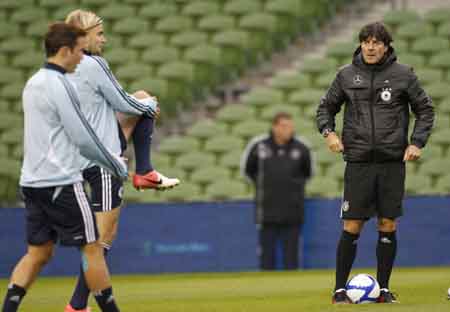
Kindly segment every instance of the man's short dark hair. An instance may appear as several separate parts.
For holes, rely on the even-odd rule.
[[[280,112],[276,113],[272,120],[272,125],[275,125],[279,123],[281,121],[279,120],[285,119],[292,120],[292,115],[286,112]]]
[[[383,23],[379,22],[374,22],[376,23],[371,23],[364,26],[361,30],[359,34],[359,41],[360,43],[365,41],[372,37],[376,38],[378,40],[383,42],[385,46],[389,46],[393,40],[391,35]]]
[[[44,42],[46,54],[47,57],[51,57],[57,54],[60,48],[64,47],[68,47],[72,50],[77,44],[78,38],[86,36],[86,32],[78,27],[61,22],[50,24],[47,34],[45,35]]]

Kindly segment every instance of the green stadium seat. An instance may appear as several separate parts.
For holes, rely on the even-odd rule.
[[[334,72],[328,72],[330,73],[325,73],[318,76],[315,85],[316,87],[321,89],[326,90],[329,88],[336,77],[336,73]]]
[[[195,184],[189,183],[181,183],[180,185],[173,189],[168,191],[161,194],[162,198],[166,199],[167,201],[174,202],[184,202],[197,201],[201,194],[201,190],[199,186]]]
[[[200,145],[199,141],[193,138],[186,137],[172,136],[162,141],[159,147],[159,152],[171,156],[171,157],[176,156],[190,152],[197,151]]]
[[[240,150],[244,147],[244,142],[240,139],[236,137],[226,136],[217,136],[213,138],[212,138],[206,142],[205,146],[205,150],[214,154],[219,157],[225,153],[229,152],[231,150]]]
[[[106,6],[102,7],[99,11],[98,15],[104,19],[108,21],[114,21],[126,18],[131,16],[135,16],[136,15],[136,11],[134,7],[128,5],[113,3],[111,3]]]
[[[21,1],[13,0],[3,0],[1,1],[0,2],[0,9],[8,9],[13,10],[19,8],[30,6],[31,6],[34,4],[34,0],[25,0]]]
[[[429,65],[434,68],[441,69],[443,69],[449,76],[448,78],[450,78],[450,56],[450,52],[446,51],[442,51],[441,53],[435,55],[431,58],[430,63]],[[446,80],[450,81],[450,79],[448,79]]]
[[[123,65],[126,64],[130,63],[134,63],[138,60],[138,55],[136,51],[131,49],[111,49],[107,51],[106,51],[103,56],[108,62],[111,66]]]
[[[219,4],[212,1],[208,1],[202,0],[204,1],[193,1],[192,3],[188,3],[182,10],[182,14],[190,17],[197,21],[202,17],[207,16],[213,15],[219,13],[220,9],[220,8]]]
[[[152,67],[148,65],[144,64],[126,64],[117,68],[116,74],[118,78],[119,82],[125,81],[127,83],[134,81],[143,77],[146,77],[151,76],[152,72]]]
[[[224,9],[225,14],[229,14],[239,18],[240,17],[247,14],[258,12],[263,10],[262,6],[260,1],[256,0],[230,0],[225,4]]]
[[[434,101],[439,102],[446,98],[450,96],[450,89],[448,85],[448,83],[444,82],[440,81],[442,82],[435,83],[428,86],[427,87],[427,93],[433,100]]]
[[[151,157],[152,163],[155,167],[156,168],[167,168],[173,165],[171,159],[172,158],[168,156],[160,153],[153,153]]]
[[[24,81],[24,79],[23,72],[15,68],[14,69],[10,67],[2,67],[0,70],[1,71],[0,78],[0,85],[8,84],[12,81]]]
[[[327,57],[331,58],[336,60],[336,64],[339,66],[346,64],[349,58],[353,53],[357,47],[357,46],[358,45],[353,42],[340,42],[333,45],[328,48],[326,53]]]
[[[433,31],[432,26],[426,23],[420,21],[418,22],[412,22],[401,25],[397,31],[396,38],[404,40],[408,42],[408,47],[411,48],[413,42],[417,39],[424,38],[432,35]]]
[[[157,70],[161,64],[177,61],[180,57],[180,51],[174,47],[168,46],[155,46],[157,47],[152,47],[145,51],[142,55],[142,60],[147,63],[149,63],[154,66]]]
[[[387,25],[395,32],[397,31],[399,27],[405,24],[408,24],[412,22],[419,21],[420,17],[418,13],[414,11],[408,10],[392,10],[385,15],[383,19],[383,22]]]
[[[3,114],[8,113],[10,110],[10,106],[9,102],[5,101],[0,101],[0,112]]]
[[[339,189],[339,185],[337,181],[333,179],[326,177],[320,177],[318,176],[313,178],[310,182],[306,184],[306,195],[314,197],[320,197],[331,198],[340,197],[341,193]]]
[[[442,80],[443,76],[442,71],[437,69],[433,69],[428,67],[424,67],[424,68],[415,69],[416,74],[421,84],[425,85],[429,85],[433,83],[439,82]]]
[[[267,107],[262,111],[261,116],[264,120],[268,121],[267,125],[269,125],[275,115],[280,112],[285,112],[291,114],[293,118],[294,118],[301,115],[301,112],[299,108],[295,106],[291,105],[282,104],[277,106],[274,102],[274,105],[271,105]]]
[[[445,97],[447,98],[442,99],[440,103],[434,103],[439,105],[437,108],[438,114],[440,115],[436,118],[438,119],[441,117],[450,117],[450,97]]]
[[[331,178],[339,182],[340,186],[342,187],[343,185],[345,169],[345,163],[342,159],[342,155],[338,155],[339,158],[326,169],[326,177]],[[329,154],[334,154],[330,151],[328,150],[324,152],[326,152]],[[315,162],[316,158],[314,158]]]
[[[77,9],[79,9],[79,6],[75,5],[72,5],[68,4],[70,5],[60,6],[48,13],[52,15],[51,16],[53,20],[58,20],[63,21],[69,13]]]
[[[152,23],[163,18],[172,16],[177,14],[177,9],[176,5],[168,1],[165,3],[157,2],[151,3],[143,7],[139,10],[139,16],[149,19]]]
[[[190,178],[190,181],[195,183],[203,187],[216,181],[221,180],[225,180],[229,179],[231,175],[229,169],[213,166],[203,166],[197,170],[193,171]]]
[[[102,6],[104,6],[110,3],[112,1],[108,0],[81,0],[81,4],[87,7],[92,8],[98,8]]]
[[[241,17],[239,24],[239,28],[244,30],[249,33],[249,37],[248,48],[252,50],[251,54],[254,56],[251,59],[252,63],[256,63],[255,64],[268,57],[273,48],[272,39],[275,29],[276,22],[276,18],[270,14],[264,13],[252,13]]]
[[[41,53],[43,52],[31,51],[26,51],[19,54],[13,58],[12,64],[15,68],[19,68],[28,71],[37,69],[43,65],[46,59],[45,60],[45,55]]]
[[[198,23],[198,29],[202,31],[207,32],[210,36],[210,37],[215,33],[222,31],[230,30],[234,28],[236,23],[235,22],[233,17],[226,15],[212,15],[210,16],[206,16],[201,19]]]
[[[8,145],[0,144],[0,159],[3,159],[8,158],[9,154],[9,150],[7,146]]]
[[[6,178],[10,178],[16,180],[18,177],[20,173],[21,167],[21,162],[17,160],[16,160],[8,158],[4,159],[1,159],[2,165],[1,167],[0,165],[0,177]]]
[[[165,79],[151,78],[142,78],[137,80],[136,80],[130,84],[129,89],[133,91],[144,90],[148,92],[153,96],[158,96],[162,111],[162,115],[164,115],[164,100],[169,92],[168,87],[168,83]]]
[[[446,174],[438,179],[438,181],[436,185],[436,187],[439,191],[441,194],[445,194],[446,195],[450,194],[450,174]]]
[[[193,64],[194,64],[194,77],[195,85],[206,88],[216,86],[219,82],[220,76],[217,69],[220,67],[221,61],[221,52],[219,48],[212,45],[202,44],[190,48],[185,52],[184,57],[185,60]]]
[[[248,199],[252,196],[247,190],[247,184],[233,180],[224,180],[222,181],[218,181],[212,184],[207,187],[206,192],[212,200],[216,200],[220,201],[227,200]]]
[[[181,32],[176,34],[172,37],[170,41],[171,45],[172,45],[178,48],[182,51],[183,51],[188,48],[191,47],[202,44],[206,44],[208,39],[208,35],[206,33],[198,31],[188,31],[184,32]]]
[[[416,40],[412,46],[412,52],[421,54],[425,56],[427,60],[431,57],[431,55],[435,54],[441,51],[447,51],[449,47],[449,41],[446,39],[439,37],[425,37],[427,38],[423,38]]]
[[[425,175],[419,174],[415,174],[417,175],[410,175],[406,176],[405,185],[406,193],[410,195],[419,195],[428,194],[429,190],[430,190],[432,185],[432,181],[430,177]]]
[[[207,140],[215,136],[220,135],[226,135],[226,126],[223,124],[213,120],[209,119],[204,119],[194,124],[188,131],[188,135],[197,139],[203,143]]]
[[[191,101],[192,95],[191,87],[193,79],[193,74],[194,69],[192,64],[185,62],[171,62],[163,65],[159,68],[158,73],[158,77],[168,80],[168,87],[169,91],[168,96],[169,97],[168,101],[178,104],[182,104],[183,106],[187,107],[189,102]]]
[[[123,49],[124,45],[125,46],[124,42],[124,38],[125,37],[114,34],[107,34],[107,43],[105,46],[105,52],[109,52],[111,50]]]
[[[19,25],[13,23],[9,23],[5,21],[0,21],[0,39],[12,38],[18,35],[20,31]]]
[[[21,161],[23,157],[23,144],[18,144],[14,146],[12,150],[12,155],[13,159],[15,159]]]
[[[395,40],[392,44],[392,45],[395,50],[397,54],[403,54],[408,53],[409,49],[408,44],[408,42],[404,40]]]
[[[224,154],[220,159],[219,163],[220,165],[229,169],[232,171],[237,171],[240,167],[240,163],[243,151],[239,150],[233,150]]]
[[[448,128],[442,128],[434,132],[431,138],[433,144],[437,144],[445,148],[448,148],[450,145],[450,129]],[[445,168],[447,167],[442,167]]]
[[[125,36],[130,36],[140,32],[146,33],[149,27],[149,26],[147,21],[141,19],[137,19],[134,17],[126,17],[124,18],[119,20],[114,24],[113,29],[112,27],[114,33]],[[153,43],[149,42],[148,42],[149,45]]]
[[[48,29],[48,23],[41,21],[37,21],[28,25],[25,32],[26,35],[32,37],[40,42],[42,42],[45,35]]]
[[[217,113],[216,118],[217,120],[226,124],[230,127],[241,121],[244,121],[251,118],[255,117],[255,112],[253,108],[248,105],[236,104],[228,104]]]
[[[0,137],[0,142],[5,143],[3,144],[12,145],[23,144],[23,140],[24,136],[23,132],[23,128],[11,128],[11,129],[4,131]],[[19,125],[13,125],[16,127]]]
[[[283,91],[285,96],[289,96],[293,92],[299,89],[308,87],[310,86],[310,82],[307,76],[301,74],[296,70],[285,71],[277,74],[272,78],[271,78],[269,82],[269,86]]]
[[[243,31],[222,31],[213,36],[212,43],[217,45],[221,48],[222,54],[221,56],[223,65],[225,66],[226,70],[222,72],[223,79],[228,79],[233,77],[241,73],[247,64],[247,60],[245,52],[247,48],[249,37],[248,33]]]
[[[337,162],[341,161],[342,156],[339,154],[334,153],[328,150],[324,143],[321,148],[318,149],[314,159],[315,163],[316,163],[321,166],[328,167]]]
[[[314,85],[317,79],[317,77],[324,73],[327,73],[331,71],[335,71],[337,68],[337,64],[335,60],[331,58],[322,58],[312,57],[304,60],[301,69],[301,74],[305,74],[310,76],[312,85]]]
[[[242,95],[241,102],[247,105],[250,105],[254,107],[260,112],[263,108],[274,104],[283,103],[283,93],[279,90],[271,88],[265,87],[256,87],[246,94]]]
[[[158,46],[163,46],[167,43],[167,39],[165,35],[160,33],[154,32],[147,32],[145,33],[138,33],[131,37],[128,43],[129,47],[141,50],[146,50],[146,49],[150,50],[153,49]]]
[[[23,8],[14,12],[13,13],[10,18],[10,21],[16,24],[29,24],[35,21],[40,21],[45,20],[47,19],[47,15],[46,11],[36,7],[29,7],[27,8]]]
[[[0,52],[4,53],[13,54],[13,55],[29,50],[34,50],[34,43],[27,38],[15,37],[17,38],[13,38],[2,41],[0,45]]]
[[[419,160],[417,161],[420,163],[424,163],[431,162],[436,159],[443,157],[443,153],[442,149],[439,145],[435,145],[431,144],[429,145],[428,145],[422,150],[422,154]]]
[[[424,56],[420,54],[409,53],[405,53],[405,54],[398,55],[399,62],[414,67],[424,67],[426,62],[426,60]]]
[[[14,82],[4,86],[1,90],[0,94],[1,98],[2,98],[9,101],[17,101],[21,99],[22,92],[25,85],[25,83],[23,82]]]
[[[450,38],[450,22],[445,22],[447,23],[442,24],[439,28],[437,32],[437,36],[438,35],[445,38]]]
[[[245,121],[237,124],[233,127],[232,132],[235,135],[247,141],[255,136],[263,134],[268,133],[270,126],[268,123],[262,121],[254,120],[247,120]]]
[[[441,25],[447,22],[450,22],[450,8],[443,8],[442,7],[438,8],[432,9],[425,13],[424,18],[425,21],[433,25],[434,29],[437,31]]]
[[[78,1],[76,0],[40,0],[39,2],[39,6],[46,9],[49,12],[59,8],[64,5],[64,6],[69,5],[74,5],[78,4]]]
[[[306,107],[311,106],[317,108],[318,104],[320,103],[320,99],[324,96],[326,92],[318,89],[303,89],[301,90],[293,93],[289,98],[288,102],[301,108],[305,112]]]
[[[440,130],[449,128],[450,126],[450,116],[444,114],[438,113],[435,117],[435,119],[434,126],[436,130]],[[441,103],[445,103],[447,101],[445,100]],[[434,133],[433,136],[434,138]]]
[[[203,152],[193,151],[181,155],[177,160],[175,167],[184,170],[188,172],[192,172],[194,170],[201,168],[205,166],[213,166],[215,163],[215,157],[211,154]]]
[[[16,114],[11,113],[7,114],[4,114],[0,115],[0,131],[2,131],[2,133],[15,127],[22,127],[23,123],[23,116],[19,114]]]
[[[265,10],[276,17],[275,31],[277,34],[276,38],[275,38],[277,46],[281,47],[286,45],[290,39],[291,39],[298,33],[301,24],[300,23],[299,15],[301,2],[297,0],[274,0],[266,2]]]
[[[192,21],[190,18],[183,16],[169,16],[157,21],[155,29],[159,32],[161,32],[166,34],[170,36],[177,33],[184,31],[186,31],[192,28]]]

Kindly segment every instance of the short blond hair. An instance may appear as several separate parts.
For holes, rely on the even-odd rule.
[[[102,24],[103,20],[93,12],[79,9],[73,11],[68,14],[65,20],[65,23],[78,27],[84,30],[84,31],[88,31]]]

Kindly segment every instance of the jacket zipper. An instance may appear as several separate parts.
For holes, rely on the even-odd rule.
[[[371,126],[371,161],[374,162],[375,160],[375,129],[374,110],[375,101],[374,96],[374,72],[372,69],[371,74],[371,88],[370,92],[371,98],[370,112]]]

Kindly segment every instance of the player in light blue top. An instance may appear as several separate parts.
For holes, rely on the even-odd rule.
[[[16,312],[23,298],[43,267],[52,257],[55,243],[58,242],[62,245],[79,247],[82,253],[84,265],[83,274],[101,310],[105,312],[119,312],[112,293],[112,289],[108,271],[101,246],[97,242],[97,231],[94,217],[82,185],[82,170],[83,156],[101,166],[119,179],[124,179],[128,176],[125,162],[103,145],[82,114],[77,94],[73,86],[66,77],[66,72],[73,72],[83,56],[83,49],[86,44],[86,32],[76,27],[61,22],[51,25],[45,37],[45,46],[47,57],[47,64],[29,79],[23,91],[24,128],[24,158],[20,181],[26,209],[26,223],[28,248],[26,253],[14,268],[3,304],[2,312]]]

